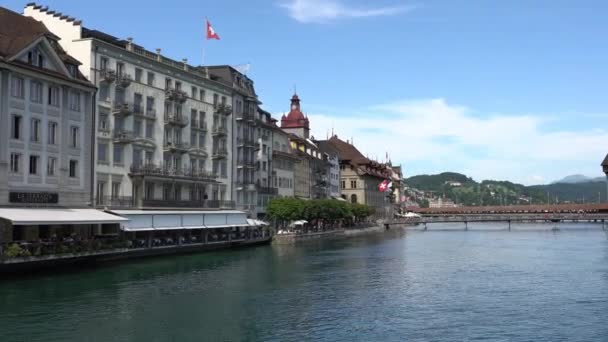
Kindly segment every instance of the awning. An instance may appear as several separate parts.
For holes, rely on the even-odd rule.
[[[267,226],[270,224],[266,222],[261,220],[253,219],[247,219],[248,224],[251,226],[257,227],[260,226]]]
[[[142,231],[161,231],[174,230],[197,229],[211,229],[220,228],[243,227],[249,226],[245,212],[230,210],[208,211],[196,211],[192,210],[180,211],[171,210],[167,211],[159,210],[150,211],[136,210],[115,210],[111,212],[129,219],[129,221],[121,225],[122,230],[131,232]]]
[[[129,219],[107,213],[94,209],[83,209],[49,208],[45,209],[35,208],[0,208],[0,217],[10,221],[14,225],[53,225],[98,224],[108,224],[125,222]]]

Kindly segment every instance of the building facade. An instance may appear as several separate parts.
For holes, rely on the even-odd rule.
[[[291,147],[290,140],[290,135],[276,126],[273,128],[272,141],[273,148],[272,149],[273,158],[272,169],[272,176],[274,188],[276,188],[278,196],[283,197],[295,197],[295,184],[294,175],[296,164],[300,162]]]
[[[255,170],[257,141],[256,130],[256,123],[259,103],[252,80],[231,66],[223,65],[207,67],[212,77],[231,89],[232,99],[232,107],[234,111],[231,123],[232,133],[232,146],[233,146],[231,163],[234,186],[232,190],[232,196],[238,209],[245,210],[255,217],[256,213],[257,193]]]
[[[31,205],[41,206],[84,207],[91,202],[92,175],[91,168],[94,87],[78,70],[79,62],[63,50],[59,43],[60,37],[55,36],[43,23],[0,7],[0,205],[26,206]]]
[[[135,44],[132,39],[122,40],[102,32],[86,28],[78,21],[40,6],[29,4],[23,13],[42,22],[53,32],[62,38],[61,45],[66,51],[82,61],[81,72],[99,88],[96,106],[97,117],[95,133],[95,202],[101,206],[170,207],[218,207],[231,206],[232,176],[232,111],[232,88],[209,75],[208,71],[189,65],[185,59],[179,62],[163,56],[160,49],[151,52]]]
[[[352,203],[364,204],[369,206],[375,208],[377,216],[391,217],[393,208],[391,202],[392,193],[379,192],[378,186],[382,181],[390,179],[391,173],[386,164],[380,163],[369,159],[362,155],[357,148],[347,141],[341,140],[335,135],[327,141],[339,152],[340,158],[341,180],[342,197]]]
[[[324,155],[327,165],[325,169],[327,182],[326,181],[327,192],[327,196],[334,199],[341,198],[341,189],[340,164],[339,153],[335,147],[326,140],[324,141],[315,141]]]
[[[275,122],[269,113],[259,108],[256,120],[257,126],[257,137],[256,170],[257,202],[257,208],[258,216],[264,216],[266,212],[266,207],[270,201],[278,196],[278,187],[275,186],[273,168],[274,163],[273,152],[273,137],[276,126]]]

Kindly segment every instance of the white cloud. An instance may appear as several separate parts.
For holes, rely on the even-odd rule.
[[[333,129],[344,140],[354,137],[356,146],[365,154],[383,159],[387,151],[394,162],[402,163],[409,175],[421,173],[436,173],[444,171],[459,171],[478,179],[503,179],[529,184],[536,184],[560,178],[566,175],[578,173],[593,175],[601,174],[599,164],[608,150],[608,132],[591,127],[586,131],[562,130],[547,131],[545,127],[549,122],[540,116],[528,115],[493,115],[482,117],[474,116],[472,110],[466,107],[449,104],[443,99],[407,101],[372,107],[363,115],[348,117],[321,113],[309,115],[313,132],[319,138],[324,137]],[[557,122],[552,118],[552,127]]]
[[[289,2],[281,3],[280,6],[286,9],[290,17],[302,23],[321,22],[343,18],[355,18],[394,15],[400,13],[407,12],[412,10],[416,7],[409,5],[404,5],[384,7],[368,8],[360,8],[350,7],[337,0],[290,0]]]

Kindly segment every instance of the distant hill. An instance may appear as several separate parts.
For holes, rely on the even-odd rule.
[[[558,182],[546,185],[527,186],[507,181],[487,180],[477,182],[463,174],[451,172],[446,172],[435,175],[418,175],[406,179],[406,185],[427,193],[432,192],[435,197],[444,196],[459,204],[468,206],[483,205],[502,205],[525,204],[545,204],[549,201],[554,204],[557,200],[560,203],[584,203],[592,202],[597,203],[599,194],[601,200],[606,201],[606,184],[604,180],[598,181],[592,178],[584,181],[579,177],[571,177],[569,182]],[[426,204],[425,199],[418,202],[422,205]],[[577,179],[581,181],[572,182]]]
[[[574,184],[578,183],[582,183],[598,181],[604,181],[604,177],[596,177],[594,178],[583,175],[577,174],[575,175],[570,175],[559,180],[553,182],[550,184],[563,183]]]

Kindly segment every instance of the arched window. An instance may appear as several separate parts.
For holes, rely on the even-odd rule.
[[[351,197],[351,203],[357,203],[357,196],[356,194],[352,194]]]

